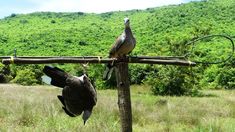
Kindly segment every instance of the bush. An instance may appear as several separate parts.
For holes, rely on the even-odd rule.
[[[143,81],[150,72],[155,71],[154,67],[152,67],[149,65],[144,65],[136,64],[132,64],[134,65],[130,65],[130,71],[129,75],[130,73],[130,78],[131,84],[139,84],[143,83]]]
[[[0,83],[5,83],[9,82],[12,78],[10,74],[10,66],[8,65],[3,65],[1,62],[0,64]]]
[[[24,19],[20,20],[20,22],[21,24],[25,24],[29,22],[28,20]]]
[[[230,69],[224,68],[220,73],[218,76],[218,84],[222,86],[227,89],[235,89],[235,68],[228,68]]]
[[[13,13],[9,16],[11,17],[13,17],[11,18],[18,16],[14,13]]]
[[[52,25],[53,24],[57,22],[55,20],[51,20]]]
[[[35,73],[31,70],[30,69],[26,69],[24,70],[20,70],[16,72],[17,76],[14,78],[12,82],[17,83],[24,85],[34,85],[39,81],[37,81]]]
[[[205,88],[209,88],[213,89],[218,88],[218,75],[221,69],[216,65],[213,65],[207,68],[205,68],[204,72],[200,74],[203,74],[203,78],[200,81],[200,87]]]
[[[116,82],[115,71],[114,69],[111,77],[109,80],[105,81],[102,79],[104,70],[105,70],[105,66],[103,65],[93,65],[91,66],[90,67],[87,72],[88,72],[89,76],[91,79],[92,80],[94,81],[97,87],[97,89],[112,89],[116,87]]]
[[[159,68],[159,72],[155,73],[151,73],[148,77],[145,82],[150,85],[152,86],[152,92],[156,95],[178,95],[176,96],[184,95],[188,95],[195,94],[197,90],[194,89],[194,85],[193,80],[190,76],[191,72],[188,68],[184,67],[168,66],[160,66]]]
[[[194,89],[194,85],[196,81],[195,79],[196,77],[192,78],[192,72],[193,74],[192,68],[176,66],[159,66],[157,71],[151,72],[146,80],[146,83],[150,84],[152,87],[152,92],[157,95],[178,95],[176,96],[185,95],[189,95],[194,96],[198,93],[198,89]],[[169,36],[166,39],[169,46],[170,55],[173,56],[180,56],[185,54],[188,52],[187,41],[190,37],[186,34],[181,34],[181,37]]]
[[[42,69],[41,65],[25,65],[22,67],[21,65],[17,65],[17,66],[12,67],[12,70],[11,75],[15,78],[12,81],[12,82],[17,83],[23,85],[31,85],[40,84],[42,83],[41,76],[43,75],[42,70]]]

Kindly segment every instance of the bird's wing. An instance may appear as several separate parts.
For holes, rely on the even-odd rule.
[[[64,98],[60,95],[57,96],[60,101],[63,105],[64,107],[65,105]]]
[[[66,84],[66,81],[65,83],[67,76],[68,76],[66,72],[56,67],[46,66],[45,66],[43,70],[44,73],[51,78],[51,85],[63,88]]]
[[[132,42],[134,46],[133,49],[127,54],[130,54],[135,47],[136,45],[136,41],[135,37],[132,37]]]
[[[133,37],[134,49],[136,45],[136,39],[137,38]]]
[[[118,51],[125,41],[126,37],[125,33],[122,33],[116,40],[113,45],[109,53],[111,54],[109,55],[112,55],[116,53]]]
[[[96,105],[97,99],[97,93],[95,88],[92,84],[90,80],[87,76],[84,76],[84,86],[86,90],[88,95],[91,97],[88,97],[93,99],[91,100],[92,102],[91,101],[92,105]]]
[[[76,116],[81,114],[84,108],[84,100],[82,96],[84,93],[84,92],[80,90],[81,89],[79,88],[83,86],[78,87],[73,87],[79,84],[73,85],[72,83],[69,87],[69,85],[64,87],[62,91],[62,97],[63,95],[66,110],[73,114],[73,115],[77,115]],[[72,82],[75,83],[77,82]]]
[[[77,77],[69,75],[66,80],[66,85],[63,90],[62,93],[62,94],[65,99],[74,100],[80,100],[80,99],[82,96],[84,88],[82,84],[81,79],[80,81]]]
[[[77,117],[75,115],[71,113],[64,107],[62,107],[65,113],[71,117]]]

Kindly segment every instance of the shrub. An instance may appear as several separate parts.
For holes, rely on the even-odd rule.
[[[157,72],[157,68],[156,70],[155,66],[147,65],[149,64],[144,65],[136,64],[131,64],[129,70],[130,70],[129,75],[130,73],[130,78],[131,84],[142,84],[143,82],[143,80],[145,80],[148,74],[152,72],[156,73]]]
[[[204,72],[200,74],[203,74],[203,78],[200,80],[200,87],[205,88],[210,88],[215,89],[213,88],[218,88],[218,75],[221,69],[216,65],[213,65],[207,68],[205,68]]]
[[[24,85],[33,85],[37,83],[38,81],[36,80],[36,76],[34,72],[33,71],[29,69],[24,69],[26,70],[20,70],[16,72],[16,76],[17,75],[13,80],[14,83],[18,83]]]
[[[112,89],[116,87],[116,82],[115,71],[114,69],[112,75],[110,79],[106,81],[103,81],[102,76],[103,78],[103,73],[105,69],[105,66],[103,65],[93,65],[91,66],[90,67],[87,72],[88,72],[89,76],[91,79],[92,80],[94,81],[97,87],[97,89],[110,89],[110,88]]]
[[[15,78],[12,81],[12,82],[17,83],[23,85],[31,85],[40,84],[42,83],[41,78],[42,74],[43,76],[42,69],[41,65],[24,65],[24,67],[20,66],[22,65],[18,65],[13,67],[12,66],[12,70],[11,75]]]
[[[52,25],[53,24],[57,22],[55,20],[51,20]]]
[[[3,65],[1,62],[0,64],[0,83],[4,83],[9,82],[12,78],[10,74],[10,69],[9,65]]]
[[[193,80],[190,75],[191,73],[191,72],[188,68],[184,67],[166,66],[159,66],[158,70],[160,71],[158,72],[152,72],[144,82],[150,85],[151,85],[152,90],[153,94],[158,95],[178,95],[176,96],[185,95],[191,95],[196,96],[195,95],[197,92],[198,91],[194,89],[194,84]]]
[[[230,69],[224,68],[220,73],[218,76],[218,84],[222,86],[227,89],[235,89],[235,68],[228,68]]]
[[[21,24],[25,24],[29,22],[28,20],[24,19],[20,20],[20,22]]]
[[[13,13],[9,16],[11,17],[13,17],[11,18],[18,16],[14,13]]]

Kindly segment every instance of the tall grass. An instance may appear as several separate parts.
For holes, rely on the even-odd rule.
[[[45,131],[88,131],[115,132],[120,131],[120,124],[119,113],[117,103],[117,94],[116,90],[98,90],[98,102],[94,109],[93,114],[84,127],[81,117],[72,118],[66,115],[61,108],[61,105],[56,96],[61,93],[61,89],[49,86],[23,86],[11,84],[0,84],[0,131],[34,131],[38,132]],[[182,131],[189,132],[235,132],[235,91],[227,91],[223,90],[215,91],[204,91],[215,96],[208,97],[184,97],[154,96],[150,94],[148,86],[132,86],[131,91],[133,115],[133,130],[136,132],[182,132]]]

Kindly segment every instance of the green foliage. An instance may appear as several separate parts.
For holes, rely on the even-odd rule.
[[[146,78],[148,74],[153,73],[157,73],[157,68],[156,70],[153,66],[149,65],[146,65],[148,64],[141,66],[143,65],[136,64],[134,64],[130,66],[130,78],[131,84],[142,84],[143,82]]]
[[[155,73],[153,71],[151,75],[150,73],[147,79],[146,78],[146,83],[150,84],[152,86],[152,90],[154,94],[159,95],[188,95],[195,94],[196,91],[192,88],[194,88],[193,78],[192,80],[190,69],[189,71],[188,68],[184,67],[164,66],[159,66],[158,69],[159,72]]]
[[[12,78],[12,76],[10,74],[10,66],[8,65],[3,65],[1,62],[0,65],[0,83],[5,83],[9,82]]]
[[[222,86],[227,89],[235,89],[235,68],[231,68],[227,69],[228,68],[224,69],[220,72],[220,73],[218,77],[218,84]]]
[[[32,85],[36,84],[37,80],[35,79],[36,77],[35,78],[35,73],[33,72],[29,69],[24,69],[26,70],[19,70],[16,72],[17,76],[13,79],[13,82],[18,83],[24,85]]]
[[[13,68],[15,72],[12,73],[12,76],[15,78],[12,81],[12,82],[21,84],[22,85],[30,85],[41,84],[41,77],[43,73],[42,72],[42,68],[38,65],[33,65],[29,66],[23,66],[25,67],[20,66],[12,67],[12,70]]]
[[[167,66],[161,67],[163,66],[159,67],[158,68],[158,72],[154,71],[149,75],[147,80],[146,82],[152,86],[152,90],[154,94],[161,95],[179,95],[177,96],[184,95],[190,95],[195,96],[198,92],[194,88],[195,80],[192,76],[192,72],[193,72],[192,68],[179,67],[175,66]],[[188,35],[184,34],[182,34],[181,38],[180,39],[177,35],[171,36],[167,36],[166,40],[169,45],[169,54],[173,56],[178,56],[186,54],[188,50],[186,46]],[[174,33],[177,34],[179,33]]]
[[[214,66],[211,66],[205,69],[207,70],[204,70],[203,75],[204,75],[202,79],[200,81],[200,86],[203,88],[210,88],[214,89],[215,88],[219,88],[218,85],[218,75],[220,72],[220,68],[216,65],[212,65]]]

